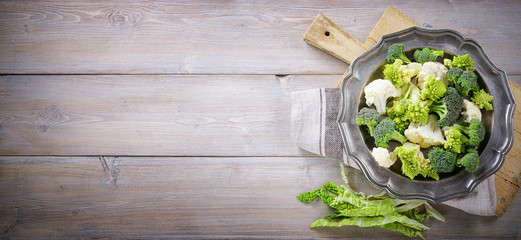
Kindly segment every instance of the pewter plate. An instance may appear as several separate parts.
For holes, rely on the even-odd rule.
[[[506,74],[493,63],[480,45],[475,41],[464,37],[459,33],[453,30],[441,30],[413,27],[398,32],[383,36],[381,40],[371,49],[359,57],[351,64],[348,75],[343,79],[341,87],[341,102],[338,123],[348,156],[352,157],[356,162],[369,182],[375,187],[384,190],[393,197],[404,199],[423,199],[435,203],[466,195],[471,192],[479,183],[499,170],[503,163],[506,154],[513,145],[513,115],[516,104]],[[366,84],[375,79],[382,78],[381,69],[385,63],[388,47],[395,43],[401,43],[405,45],[406,54],[410,55],[414,49],[426,47],[445,50],[445,57],[456,55],[470,54],[477,72],[480,86],[494,96],[493,103],[494,111],[483,111],[483,122],[487,132],[485,139],[477,148],[480,155],[480,165],[476,172],[470,173],[462,170],[440,176],[440,180],[416,179],[412,180],[401,174],[399,162],[388,169],[379,166],[373,158],[370,152],[374,146],[374,141],[368,134],[365,128],[360,128],[356,123],[356,115],[359,109],[365,105],[365,98],[362,91]],[[397,146],[389,144],[391,149]]]

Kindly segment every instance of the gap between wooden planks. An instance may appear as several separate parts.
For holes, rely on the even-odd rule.
[[[349,64],[361,54],[374,46],[383,35],[398,31],[413,26],[419,26],[419,24],[394,8],[389,5],[380,18],[367,39],[363,44],[344,31],[328,18],[321,14],[317,16],[305,34],[304,41],[332,55]],[[517,160],[521,155],[521,147],[514,145],[507,156],[503,167],[495,174],[497,204],[496,209],[496,215],[501,216],[505,213],[518,190],[521,182],[521,165]],[[516,108],[514,119],[515,142],[520,141],[521,139],[519,132],[521,125],[520,121],[521,115],[520,111]],[[521,88],[514,84],[510,84],[516,99],[521,99]],[[338,87],[349,71],[348,69],[336,85]]]

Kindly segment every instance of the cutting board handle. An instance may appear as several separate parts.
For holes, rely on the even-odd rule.
[[[366,51],[362,43],[344,31],[337,25],[322,14],[320,12],[305,34],[304,39],[305,42],[322,50],[349,64],[360,55]]]
[[[419,26],[419,24],[394,8],[388,5],[367,39],[363,44],[359,41],[344,31],[336,24],[322,14],[318,14],[305,34],[304,39],[305,42],[322,50],[329,54],[334,56],[343,61],[350,64],[359,56],[374,46],[383,35],[395,32],[414,26]]]

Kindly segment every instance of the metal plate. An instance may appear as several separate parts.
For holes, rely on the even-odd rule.
[[[338,123],[345,146],[347,154],[355,160],[370,183],[378,189],[383,189],[396,198],[407,199],[423,199],[433,202],[441,202],[450,199],[463,196],[471,192],[479,183],[499,170],[503,163],[506,154],[513,145],[513,113],[515,109],[515,101],[508,82],[505,72],[501,70],[492,62],[483,49],[476,41],[464,38],[461,34],[453,30],[439,30],[413,27],[398,32],[383,36],[381,40],[371,49],[359,57],[351,64],[348,75],[343,79],[341,87],[341,105],[339,114]],[[374,142],[367,132],[356,124],[356,115],[359,109],[365,105],[365,100],[362,89],[371,81],[381,77],[381,69],[385,63],[388,47],[395,43],[401,43],[405,45],[406,51],[426,47],[445,50],[446,56],[470,54],[478,75],[480,87],[490,92],[494,97],[493,101],[494,111],[483,111],[483,122],[487,131],[486,139],[477,147],[480,154],[480,164],[478,170],[473,173],[458,171],[451,174],[441,175],[439,181],[424,179],[418,179],[412,180],[402,175],[399,165],[395,164],[389,169],[380,167],[373,158],[370,151],[374,146]]]

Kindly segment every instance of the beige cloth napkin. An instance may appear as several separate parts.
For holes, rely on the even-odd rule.
[[[340,88],[321,88],[301,91],[292,92],[291,97],[291,136],[296,145],[305,150],[323,156],[341,160],[347,165],[352,167],[358,169],[356,162],[345,154],[344,148],[339,129],[336,123],[339,111],[340,99]],[[494,176],[491,176],[478,185],[473,192],[466,196],[461,198],[449,200],[442,203],[472,214],[486,216],[495,216],[496,198]]]

